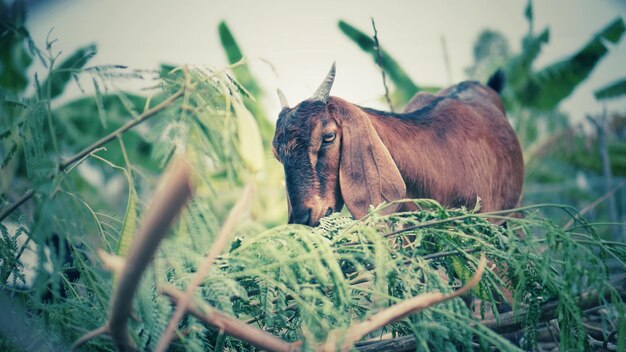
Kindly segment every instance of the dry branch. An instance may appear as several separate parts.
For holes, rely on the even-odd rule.
[[[483,321],[482,324],[494,331],[506,337],[514,334],[523,330],[528,310],[521,310],[517,312],[511,312],[500,314],[498,321],[494,320]],[[375,351],[379,352],[392,351],[414,351],[416,347],[416,342],[415,337],[411,335],[397,338],[370,342],[356,347],[360,351]],[[578,305],[583,311],[602,306],[606,301],[611,299],[610,292],[603,295],[598,294],[598,292],[593,291],[582,294],[578,301]],[[551,301],[542,305],[539,323],[544,323],[556,319],[558,302]],[[626,300],[626,275],[622,275],[611,280],[610,285],[618,290],[622,300]]]
[[[191,304],[187,306],[186,311],[205,323],[218,329],[229,335],[245,341],[263,350],[282,352],[299,351],[301,343],[289,343],[269,333],[249,325],[244,322],[229,316],[205,304],[199,305]],[[184,292],[171,287],[162,288],[162,293],[170,298],[175,304],[179,305],[184,296]]]
[[[337,342],[341,342],[341,351],[349,351],[356,342],[369,333],[402,319],[409,315],[450,299],[457,297],[471,290],[479,281],[485,269],[486,263],[486,257],[482,255],[476,272],[472,278],[461,288],[449,294],[444,294],[440,292],[431,292],[422,294],[389,307],[368,318],[362,322],[352,326],[346,331],[333,331],[324,346],[323,350],[328,351],[334,351],[338,347]]]
[[[156,351],[165,351],[174,336],[175,329],[191,302],[194,292],[207,275],[211,267],[219,254],[221,254],[229,243],[230,235],[235,227],[242,213],[248,208],[252,198],[253,192],[253,188],[250,184],[246,186],[240,199],[231,210],[208,253],[198,268],[196,273],[187,288],[183,296],[179,299],[175,313],[170,320],[166,329],[161,337],[157,346]]]
[[[121,351],[133,351],[135,347],[128,333],[128,320],[131,314],[133,299],[140,282],[141,275],[151,260],[159,245],[165,236],[170,226],[190,196],[192,191],[190,181],[190,169],[186,162],[181,160],[175,160],[171,165],[148,209],[140,227],[130,247],[127,258],[120,272],[119,279],[110,302],[109,319],[103,326],[85,335],[74,343],[73,349],[77,348],[92,338],[105,333],[110,335],[117,349]]]
[[[494,320],[482,322],[485,326],[500,334],[515,332],[521,330],[524,326],[528,312],[527,310],[522,310],[518,312],[508,312],[500,315],[498,321]],[[583,293],[577,301],[579,307],[582,311],[602,305],[611,298],[610,292],[606,292],[602,295],[596,291]],[[557,310],[559,302],[550,301],[541,306],[541,315],[538,322],[545,322],[557,318]],[[626,275],[622,275],[611,280],[610,285],[618,289],[620,295],[622,300],[626,300]]]

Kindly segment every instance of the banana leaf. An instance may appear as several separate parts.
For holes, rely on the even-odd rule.
[[[554,109],[561,101],[569,96],[579,84],[587,78],[595,67],[608,52],[607,41],[614,44],[620,40],[626,28],[623,19],[617,18],[601,31],[595,35],[593,39],[577,52],[568,58],[550,65],[531,75],[525,85],[520,91],[519,98],[525,106],[546,110]]]
[[[597,100],[603,100],[617,98],[626,95],[626,78],[622,79],[614,82],[604,87],[598,89],[594,91],[594,95]]]

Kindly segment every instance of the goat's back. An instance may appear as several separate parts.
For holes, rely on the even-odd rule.
[[[410,100],[404,114],[394,116],[382,114],[370,114],[372,121],[399,168],[407,186],[407,196],[415,198],[426,197],[435,199],[447,206],[473,206],[480,196],[482,212],[513,208],[517,206],[521,192],[524,170],[521,148],[513,130],[506,117],[500,97],[494,90],[477,82],[468,81],[457,84],[436,94],[418,93]]]

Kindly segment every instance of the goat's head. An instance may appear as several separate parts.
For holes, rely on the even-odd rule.
[[[406,188],[398,169],[367,116],[362,110],[340,99],[329,97],[335,74],[334,63],[326,78],[313,97],[302,102],[293,108],[289,108],[284,95],[278,91],[282,107],[277,123],[273,144],[273,151],[276,157],[284,166],[288,196],[289,222],[316,226],[322,217],[342,209],[344,202],[353,216],[358,219],[367,214],[369,206],[405,197]]]

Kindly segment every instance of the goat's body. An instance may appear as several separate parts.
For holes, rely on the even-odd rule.
[[[329,95],[335,75],[334,63],[327,76],[312,98],[304,101],[293,108],[289,108],[283,93],[278,92],[283,107],[276,124],[276,130],[272,144],[274,154],[284,166],[288,198],[289,222],[316,226],[322,217],[341,210],[344,204],[357,220],[367,215],[371,206],[406,198],[432,198],[449,207],[467,206],[473,208],[480,196],[482,212],[510,209],[518,205],[523,179],[524,169],[521,149],[514,132],[507,120],[499,93],[504,85],[504,74],[499,71],[490,78],[486,86],[476,82],[463,82],[441,91],[437,94],[418,93],[409,102],[404,114],[389,113],[361,107]],[[411,203],[394,203],[384,208],[383,213],[390,213],[399,210],[414,210],[415,205]]]
[[[514,208],[518,205],[524,174],[523,157],[515,134],[507,119],[499,96],[495,91],[477,82],[463,82],[435,94],[419,93],[412,98],[403,114],[394,114],[353,106],[366,112],[370,120],[395,162],[406,185],[406,196],[412,198],[432,198],[447,206],[463,206],[474,207],[477,197],[481,197],[481,212]]]

